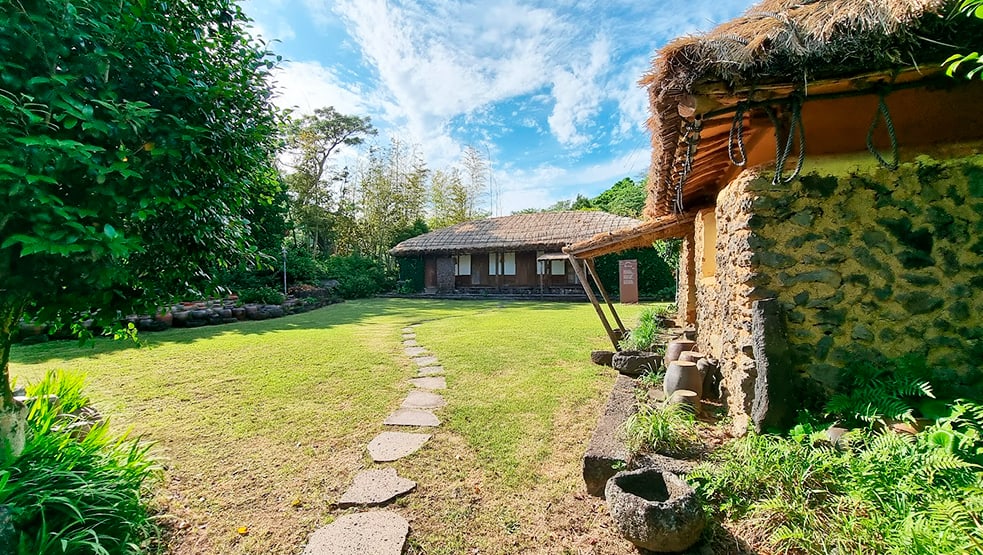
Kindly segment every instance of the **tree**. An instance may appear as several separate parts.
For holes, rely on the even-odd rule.
[[[213,271],[251,254],[249,204],[272,202],[281,186],[272,171],[280,119],[270,100],[269,73],[278,60],[247,35],[245,14],[230,0],[42,0],[6,4],[0,28],[0,191],[0,293],[0,417],[20,412],[11,396],[8,361],[12,336],[25,313],[44,323],[74,321],[90,315],[106,323],[115,319],[118,310],[150,310],[176,295],[202,295]],[[0,430],[3,445],[15,450],[20,440],[10,429]]]
[[[591,203],[594,208],[623,216],[637,218],[641,216],[646,200],[646,192],[644,180],[637,182],[627,177],[616,183],[610,188],[598,195]]]
[[[983,60],[977,50],[968,54],[954,54],[947,59],[944,63],[947,67],[946,72],[950,77],[955,75],[959,70],[960,66],[965,63],[974,66],[970,69],[966,70],[965,76],[968,80],[977,77],[983,79]],[[983,19],[983,0],[962,0],[959,8],[962,13],[975,18]]]
[[[341,114],[332,107],[315,109],[314,115],[306,115],[292,121],[287,128],[287,144],[294,159],[293,172],[285,177],[291,194],[291,218],[296,226],[303,232],[305,246],[315,255],[332,252],[335,235],[335,200],[332,193],[332,184],[347,179],[346,171],[336,172],[329,165],[330,158],[341,146],[356,146],[362,144],[366,137],[378,133],[367,117]]]

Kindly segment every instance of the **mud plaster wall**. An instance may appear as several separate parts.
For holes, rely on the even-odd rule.
[[[787,311],[789,339],[797,371],[809,385],[834,388],[842,368],[851,361],[898,357],[911,353],[924,355],[936,374],[936,389],[950,389],[952,395],[967,395],[983,386],[983,289],[983,155],[942,161],[923,156],[894,172],[876,167],[841,176],[824,175],[822,164],[814,165],[815,171],[790,184],[772,185],[770,173],[744,172],[718,194],[716,210],[716,272],[712,278],[702,276],[700,262],[705,254],[703,217],[696,220],[693,244],[699,349],[720,359],[725,397],[736,427],[745,428],[756,376],[751,345],[751,305],[754,300],[777,296]]]
[[[690,233],[681,239],[676,298],[676,302],[678,309],[678,314],[682,316],[687,324],[696,323],[696,290],[694,260],[694,234]]]

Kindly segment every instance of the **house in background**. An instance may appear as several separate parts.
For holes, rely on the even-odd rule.
[[[983,82],[946,77],[940,63],[955,51],[973,52],[983,32],[979,20],[955,14],[959,2],[936,0],[831,0],[816,2],[766,1],[704,35],[678,39],[659,52],[653,70],[641,82],[649,89],[653,151],[645,224],[569,246],[565,251],[579,260],[668,237],[683,238],[677,298],[681,317],[698,328],[697,349],[720,359],[726,404],[738,430],[785,425],[804,400],[833,390],[848,364],[918,354],[936,371],[936,388],[957,396],[983,387],[983,294],[983,110]]]
[[[583,293],[577,274],[567,256],[561,252],[563,247],[599,234],[603,234],[638,225],[639,220],[598,211],[565,211],[515,215],[477,220],[458,224],[409,239],[398,244],[389,253],[398,258],[412,257],[423,258],[424,292],[431,294],[451,294],[570,295],[581,297]]]

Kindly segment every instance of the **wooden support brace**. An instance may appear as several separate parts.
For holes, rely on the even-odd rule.
[[[583,265],[583,262],[572,255],[568,255],[569,260],[583,287],[588,297],[595,309],[611,341],[613,346],[616,351],[620,350],[618,344],[619,339],[611,327],[605,314],[598,301],[588,280],[587,274]]]
[[[620,332],[623,338],[625,332],[627,331],[618,314],[603,285],[597,272],[593,258],[588,258],[585,261],[591,277],[592,277],[608,307],[611,312]]]

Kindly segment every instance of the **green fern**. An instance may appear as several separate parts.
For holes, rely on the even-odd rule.
[[[933,388],[925,378],[927,371],[923,362],[911,357],[907,357],[881,364],[865,363],[851,366],[846,369],[844,379],[839,392],[833,395],[826,404],[825,411],[828,415],[842,420],[849,425],[861,423],[868,426],[876,424],[885,425],[888,420],[914,421],[914,401],[925,398],[934,398]]]

